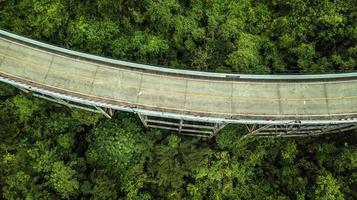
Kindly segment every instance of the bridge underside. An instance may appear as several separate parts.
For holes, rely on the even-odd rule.
[[[251,136],[268,137],[299,137],[314,136],[318,136],[323,134],[327,134],[340,133],[355,129],[357,128],[357,123],[336,124],[314,125],[316,124],[310,125],[302,125],[298,123],[293,124],[271,125],[246,125],[249,132],[245,137]]]

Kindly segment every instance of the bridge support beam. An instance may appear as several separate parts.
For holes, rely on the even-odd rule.
[[[52,96],[36,93],[32,91],[25,89],[26,88],[16,87],[23,92],[27,93],[31,93],[33,96],[50,101],[58,104],[63,105],[70,108],[76,108],[88,111],[102,114],[108,118],[111,119],[111,118],[114,114],[114,110],[109,108],[104,108],[96,106],[88,106],[80,104],[76,104],[72,102],[62,99]]]
[[[297,137],[316,136],[324,134],[335,133],[340,133],[351,130],[357,128],[357,123],[353,123],[331,124],[326,124],[320,125],[321,124],[308,125],[304,125],[297,123],[293,123],[289,124],[275,125],[270,124],[264,125],[246,125],[249,132],[245,137],[253,136],[264,137]]]
[[[149,116],[143,115],[138,113],[138,115],[145,128],[152,128],[168,130],[174,131],[181,135],[192,136],[211,138],[215,136],[221,129],[225,127],[226,124],[210,123],[200,122],[194,121],[190,121],[179,119],[174,119],[158,117]]]

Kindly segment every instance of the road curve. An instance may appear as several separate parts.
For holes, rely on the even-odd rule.
[[[214,73],[169,69],[115,60],[72,51],[25,38],[5,31],[0,30],[0,74],[1,80],[9,80],[36,88],[94,102],[117,106],[125,110],[138,109],[156,113],[164,113],[179,116],[187,116],[220,119],[224,121],[236,122],[254,120],[261,121],[292,120],[315,121],[357,120],[357,73],[317,75],[254,75]]]

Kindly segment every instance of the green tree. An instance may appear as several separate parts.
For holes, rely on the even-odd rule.
[[[136,134],[139,130],[135,127],[132,129],[124,129],[119,126],[113,121],[105,121],[96,127],[92,132],[87,138],[89,145],[86,155],[88,162],[96,166],[104,167],[111,171],[115,174],[123,172],[127,168],[134,157],[137,150],[136,142],[134,138]]]
[[[316,179],[316,184],[317,186],[315,190],[315,199],[328,200],[340,200],[344,199],[343,194],[341,193],[339,184],[335,178],[330,174],[329,174],[322,176],[318,176]]]
[[[48,181],[49,185],[55,189],[55,190],[61,197],[66,198],[70,197],[76,194],[77,194],[79,187],[79,183],[77,179],[76,178],[76,171],[67,166],[62,162],[56,162],[52,164],[52,170],[48,177]]]

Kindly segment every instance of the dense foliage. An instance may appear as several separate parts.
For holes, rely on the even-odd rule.
[[[179,136],[165,132],[152,131],[144,132],[140,123],[134,116],[120,112],[111,120],[100,115],[78,110],[72,110],[34,98],[29,95],[21,93],[6,85],[0,83],[0,193],[6,199],[113,199],[119,198],[134,199],[265,199],[322,199],[326,200],[341,199],[357,199],[357,134],[353,132],[316,138],[296,139],[241,139],[242,134],[246,134],[242,126],[228,126],[215,139],[209,140]]]
[[[240,139],[246,133],[243,126],[227,126],[216,138],[209,140],[178,136],[167,132],[145,131],[135,116],[124,113],[117,113],[112,121],[100,115],[74,109],[69,109],[32,97],[4,84],[0,84],[0,198],[9,199],[207,199],[320,199],[324,200],[343,199],[357,199],[357,136],[356,132],[301,139]],[[66,0],[0,0],[0,27],[28,36],[69,48],[105,56],[145,63],[200,70],[260,73],[304,72],[308,73],[355,70],[357,60],[357,5],[355,0],[316,0],[312,1],[282,0],[243,0],[239,1],[221,0],[150,0],[98,0],[94,1]]]
[[[0,27],[8,29],[20,34],[57,44],[69,48],[111,57],[145,63],[200,70],[253,73],[309,73],[357,70],[357,5],[356,0],[236,0],[132,0],[128,1],[120,0],[98,0],[94,1],[66,0],[0,0]]]

